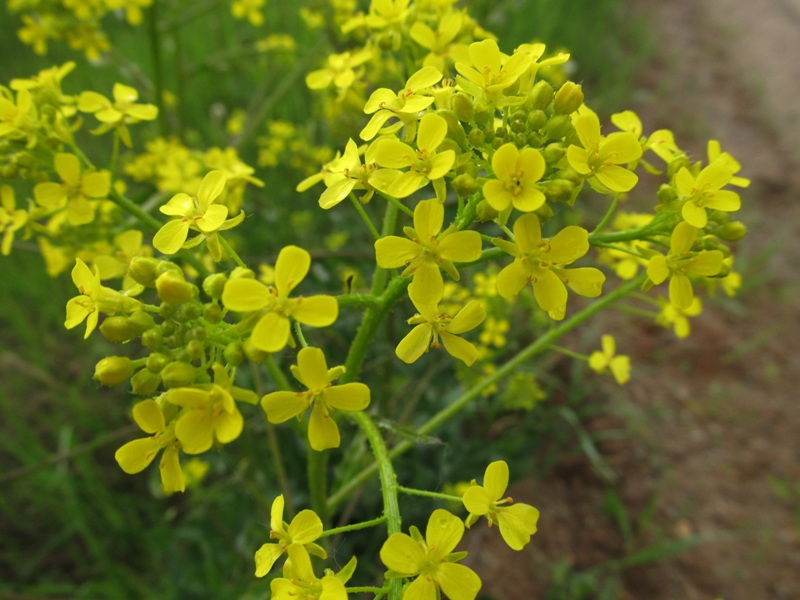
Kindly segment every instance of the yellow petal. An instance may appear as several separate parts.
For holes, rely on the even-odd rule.
[[[275,282],[278,292],[279,297],[286,297],[306,276],[310,267],[310,256],[307,251],[297,246],[291,245],[284,247],[280,252],[275,267]]]
[[[268,288],[260,282],[253,279],[245,278],[236,278],[227,281],[223,290],[222,301],[226,308],[239,312],[249,312],[262,309],[268,304],[273,297]]]
[[[297,357],[297,365],[301,383],[311,390],[314,391],[322,390],[330,381],[328,375],[328,368],[324,354],[321,349],[313,347],[307,347],[300,350]]]
[[[217,199],[224,189],[228,177],[221,171],[215,170],[208,173],[203,179],[201,183],[197,194],[197,198],[202,207],[206,208]]]
[[[183,448],[187,454],[200,454],[210,449],[213,441],[211,416],[207,410],[199,410],[189,410],[180,416],[175,426],[175,433]]]
[[[534,278],[533,285],[535,298],[542,309],[548,312],[560,309],[566,305],[567,301],[567,291],[562,281],[550,269],[536,269],[533,274]]]
[[[154,400],[150,399],[136,403],[133,408],[132,412],[134,420],[142,431],[151,434],[165,430],[165,422],[162,410]]]
[[[291,316],[300,323],[314,327],[326,327],[335,322],[338,316],[338,302],[334,297],[323,295],[317,295],[306,297],[300,297],[296,299],[294,307],[291,311]]]
[[[446,327],[446,331],[457,335],[472,330],[485,320],[486,316],[486,312],[482,301],[478,300],[471,300],[461,309]]]
[[[492,498],[496,501],[501,499],[507,488],[509,480],[509,469],[506,461],[494,461],[488,465],[485,471],[483,485]]]
[[[444,209],[442,204],[437,199],[420,201],[414,211],[414,228],[423,243],[432,241],[440,232],[443,224],[444,214]]]
[[[319,452],[327,449],[340,447],[340,435],[338,427],[336,423],[324,410],[321,405],[315,403],[312,413],[309,420],[308,439],[310,444],[313,449]]]
[[[479,233],[475,231],[460,231],[447,236],[440,243],[438,248],[439,254],[443,259],[452,261],[465,263],[475,261],[480,258],[482,251],[482,241]]]
[[[691,283],[687,276],[680,274],[673,274],[669,286],[669,292],[670,302],[676,307],[682,309],[688,308],[691,304],[693,299],[693,291]]]
[[[376,261],[379,266],[387,269],[403,267],[413,260],[422,250],[420,245],[408,239],[395,236],[388,236],[375,241]]]
[[[564,283],[571,289],[579,295],[592,298],[597,297],[602,293],[602,287],[605,281],[605,276],[600,270],[590,267],[581,267],[583,268],[565,269],[563,272]]]
[[[251,341],[255,347],[266,352],[272,353],[277,352],[283,349],[289,341],[290,333],[290,324],[289,319],[284,316],[274,312],[269,312],[260,319],[253,330],[251,337]]]
[[[370,390],[365,384],[356,382],[328,387],[323,392],[323,397],[325,402],[337,409],[353,411],[366,409],[370,402]]]
[[[165,224],[155,235],[153,239],[153,246],[163,254],[174,254],[178,252],[186,240],[189,229],[189,223],[182,219],[173,219]]]
[[[118,449],[115,454],[115,459],[121,468],[125,473],[132,474],[138,473],[142,471],[150,464],[161,449],[160,444],[153,438],[140,438],[127,443]]]
[[[472,343],[456,335],[454,335],[446,331],[441,331],[440,338],[446,351],[455,358],[464,362],[467,366],[471,366],[477,359],[479,355],[478,351]]]
[[[304,394],[285,391],[279,391],[265,395],[261,401],[261,405],[271,423],[282,423],[303,413],[308,407],[308,397]]]
[[[432,326],[427,323],[416,325],[401,341],[396,348],[396,354],[399,359],[408,364],[413,363],[423,355],[429,348],[432,336]]]

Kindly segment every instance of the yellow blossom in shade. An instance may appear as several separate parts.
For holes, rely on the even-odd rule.
[[[93,273],[82,260],[76,258],[76,263],[72,271],[72,279],[81,294],[69,300],[66,309],[65,327],[70,330],[86,320],[86,332],[84,337],[88,338],[97,325],[100,312],[108,315],[125,314],[138,310],[141,306],[140,302],[117,291],[102,285],[97,270]]]
[[[528,60],[528,66],[519,79],[519,86],[521,91],[526,91],[531,88],[535,80],[536,75],[540,69],[547,67],[552,67],[566,63],[570,59],[570,54],[566,52],[560,52],[543,60],[538,61],[544,54],[546,49],[546,45],[542,43],[532,43],[530,44],[522,44],[514,49],[514,54],[523,54],[527,56]],[[550,81],[555,82],[551,76]],[[549,72],[552,75],[553,69]]]
[[[514,225],[515,243],[494,238],[493,243],[515,258],[514,262],[504,268],[497,276],[497,292],[507,300],[512,300],[527,284],[532,283],[535,298],[539,306],[554,319],[559,320],[564,318],[568,296],[566,286],[582,296],[595,297],[600,296],[605,278],[604,274],[596,268],[564,268],[589,252],[588,233],[585,229],[575,226],[567,226],[550,239],[542,239],[539,218],[534,214],[526,214],[517,219]]]
[[[217,232],[233,228],[244,220],[244,212],[239,212],[235,217],[226,220],[229,210],[227,206],[217,203],[225,187],[227,177],[223,172],[216,170],[210,172],[203,178],[196,196],[191,196],[185,193],[178,193],[159,209],[162,213],[176,218],[169,221],[156,233],[153,239],[153,246],[164,254],[174,254],[182,248],[194,247],[205,241],[214,260],[219,261],[223,255],[217,236]],[[189,230],[199,231],[199,235],[187,241]]]
[[[143,233],[138,230],[128,230],[115,236],[113,240],[113,246],[108,253],[96,256],[92,259],[92,264],[98,269],[101,280],[123,277],[127,273],[131,260],[138,256],[150,256],[150,247],[143,246]]]
[[[370,403],[370,390],[365,384],[356,382],[339,385],[332,385],[332,381],[345,372],[343,367],[328,369],[324,354],[319,348],[307,347],[300,350],[297,359],[297,365],[291,369],[295,378],[308,389],[304,392],[277,391],[266,395],[262,398],[261,404],[267,415],[268,420],[273,423],[282,423],[293,417],[300,417],[307,409],[311,408],[308,432],[309,443],[314,450],[319,451],[340,446],[340,434],[332,413],[336,410],[356,411],[365,409]]]
[[[110,174],[106,171],[94,172],[85,174],[81,172],[79,160],[75,155],[66,153],[59,153],[55,155],[54,164],[56,171],[63,183],[47,182],[39,183],[34,188],[34,197],[39,205],[49,210],[54,210],[65,207],[70,225],[81,225],[89,223],[94,220],[96,204],[94,200],[105,199],[110,190]]]
[[[310,599],[329,600],[348,600],[348,595],[345,585],[354,571],[356,562],[355,556],[338,574],[327,574],[319,579],[314,572],[309,555],[300,544],[292,544],[287,549],[288,558],[283,569],[283,577],[273,579],[270,583],[271,600],[291,600]]]
[[[279,495],[273,502],[270,514],[270,538],[276,542],[263,544],[255,554],[256,577],[263,577],[268,574],[279,557],[292,545],[298,545],[305,552],[319,557],[323,559],[327,558],[327,554],[322,547],[314,543],[323,533],[323,525],[319,517],[314,511],[306,509],[297,514],[288,525],[283,521],[283,516],[285,503],[283,495]]]
[[[36,144],[35,130],[38,126],[38,117],[35,104],[33,103],[31,93],[26,89],[19,90],[14,101],[12,93],[4,94],[4,88],[0,87],[0,138],[6,137],[17,140],[28,139],[26,147],[31,148]]]
[[[748,188],[751,182],[749,179],[734,175],[741,170],[741,165],[734,157],[727,152],[722,152],[719,140],[709,140],[707,147],[708,161],[710,165],[718,160],[727,166],[733,176],[729,183],[732,185],[743,188]]]
[[[675,175],[675,186],[683,203],[681,209],[681,214],[685,221],[691,225],[701,229],[706,226],[708,220],[707,209],[713,209],[725,212],[733,212],[739,210],[741,203],[739,195],[732,191],[720,189],[731,182],[733,175],[731,162],[723,157],[713,162],[700,171],[696,178],[688,168],[684,167]]]
[[[676,146],[672,132],[665,129],[657,130],[649,136],[644,136],[642,123],[637,114],[629,109],[623,112],[612,114],[611,119],[612,123],[622,131],[631,133],[636,136],[639,141],[643,155],[648,149],[652,151],[668,164],[682,153]],[[662,173],[642,158],[642,165],[651,173],[659,174]],[[636,164],[636,160],[629,166],[633,169]]]
[[[408,79],[404,88],[397,93],[387,88],[379,88],[373,92],[364,107],[364,113],[373,115],[360,134],[361,139],[368,141],[372,139],[379,133],[387,134],[396,132],[402,125],[406,126],[405,141],[410,143],[415,137],[419,113],[425,110],[434,102],[434,97],[430,95],[432,87],[442,79],[442,73],[434,67],[429,66],[421,69],[415,73]],[[395,116],[401,120],[390,127],[384,127],[387,121]]]
[[[387,236],[375,241],[376,261],[380,267],[388,269],[406,267],[403,273],[404,277],[413,276],[414,280],[421,282],[422,292],[430,291],[435,294],[435,290],[443,285],[439,267],[443,267],[452,278],[459,281],[460,275],[452,262],[472,262],[480,258],[482,247],[480,235],[477,231],[457,231],[451,226],[443,232],[444,207],[437,199],[420,201],[414,211],[414,228],[404,228],[407,238],[396,236]]]
[[[15,197],[13,188],[7,185],[2,185],[0,188],[0,233],[2,237],[0,248],[2,255],[9,255],[11,250],[15,234],[15,232],[24,227],[28,220],[28,213],[23,209],[17,209]]]
[[[421,21],[416,21],[411,27],[409,35],[417,44],[430,51],[423,60],[423,66],[432,66],[445,73],[448,61],[455,60],[462,62],[469,60],[467,44],[453,44],[454,39],[459,35],[464,19],[464,13],[457,11],[451,11],[442,16],[435,31],[427,24]]]
[[[508,320],[504,319],[499,319],[490,316],[485,323],[479,339],[481,343],[487,346],[492,345],[498,348],[503,347],[506,343],[506,334],[509,330],[510,326]]]
[[[446,196],[444,177],[453,167],[456,157],[455,151],[451,149],[437,152],[437,148],[443,143],[447,134],[447,124],[444,118],[434,113],[426,113],[420,120],[416,142],[416,149],[394,138],[383,139],[377,142],[373,159],[382,166],[390,168],[410,168],[398,176],[385,191],[394,198],[406,198],[432,181],[438,200],[443,202]]]
[[[474,482],[463,494],[463,504],[469,512],[466,522],[468,528],[482,516],[486,517],[490,526],[497,525],[504,540],[511,548],[518,551],[528,544],[531,536],[537,531],[539,512],[535,507],[521,503],[515,503],[511,497],[504,497],[509,481],[509,471],[507,463],[503,461],[494,461],[485,470],[482,487]]]
[[[691,329],[689,317],[698,316],[702,311],[702,303],[699,297],[694,297],[688,307],[682,309],[675,306],[664,297],[659,297],[658,300],[661,309],[659,313],[655,318],[655,323],[660,326],[667,328],[672,328],[676,336],[681,339],[686,338],[690,335]]]
[[[239,19],[247,19],[253,27],[257,27],[263,24],[264,17],[261,11],[263,7],[265,0],[234,0],[231,6],[231,12],[234,18]]]
[[[338,317],[338,303],[334,297],[324,295],[290,298],[289,294],[306,276],[310,267],[310,255],[304,249],[292,245],[284,247],[280,252],[275,267],[275,286],[268,286],[254,279],[238,278],[228,280],[223,292],[222,301],[226,308],[239,312],[264,311],[254,327],[250,340],[256,348],[266,352],[277,352],[284,348],[290,339],[290,319],[315,327],[325,327],[331,325]]]
[[[319,205],[324,209],[329,209],[343,201],[353,190],[366,190],[360,198],[361,203],[368,203],[374,194],[376,188],[385,189],[400,172],[393,170],[379,169],[374,158],[376,144],[369,145],[366,150],[363,165],[359,153],[359,148],[351,138],[346,145],[344,154],[335,158],[324,166],[321,172],[311,176],[302,181],[295,189],[300,192],[305,191],[320,181],[324,181],[327,188],[319,198]]]
[[[482,302],[477,300],[470,301],[453,317],[439,305],[443,295],[443,286],[434,279],[428,282],[416,281],[411,283],[408,288],[409,296],[418,311],[416,315],[410,318],[407,322],[415,327],[400,341],[396,349],[396,355],[404,362],[411,364],[421,357],[430,347],[438,348],[440,339],[446,351],[470,367],[478,357],[479,353],[475,345],[458,336],[477,327],[486,317],[485,309]]]
[[[443,509],[436,509],[429,518],[424,539],[416,526],[411,526],[410,535],[403,533],[393,533],[383,545],[380,551],[380,559],[389,569],[385,578],[415,578],[405,589],[402,600],[440,600],[442,593],[452,600],[473,600],[477,595],[481,587],[481,581],[477,574],[467,567],[456,563],[466,556],[465,552],[453,552],[463,536],[464,524],[458,517]]]
[[[630,378],[630,360],[628,356],[615,354],[616,350],[614,337],[610,335],[603,335],[601,338],[602,351],[595,351],[590,355],[588,363],[590,368],[600,374],[611,372],[616,381],[620,385],[625,384]]]
[[[222,365],[214,364],[215,382],[211,384],[203,384],[190,387],[172,388],[165,397],[170,403],[181,406],[182,410],[176,419],[175,434],[187,454],[200,454],[210,449],[214,441],[224,445],[233,441],[241,434],[243,426],[243,418],[236,405],[234,394],[239,396],[245,401],[254,403],[258,400],[253,392],[232,386],[226,371]]]
[[[670,238],[670,250],[666,256],[658,254],[651,258],[647,267],[647,274],[650,281],[655,285],[659,285],[669,278],[669,292],[670,302],[679,309],[687,309],[691,304],[694,296],[689,274],[707,277],[717,275],[721,270],[723,263],[723,253],[718,250],[691,251],[699,230],[688,223],[684,221],[677,225]]]
[[[523,52],[514,54],[510,57],[501,52],[497,43],[491,39],[471,43],[468,50],[469,62],[456,62],[455,67],[461,76],[458,80],[464,86],[463,78],[467,83],[467,89],[470,83],[483,91],[487,99],[501,107],[505,102],[501,97],[502,91],[517,82],[521,75],[529,69],[531,62],[531,58],[528,53]]]
[[[137,104],[138,92],[133,88],[116,82],[112,90],[114,101],[111,101],[101,94],[91,91],[83,91],[78,98],[77,107],[82,112],[92,113],[102,124],[91,133],[102,134],[116,127],[122,141],[128,148],[132,145],[130,136],[126,125],[154,119],[158,116],[158,108],[151,104]]]
[[[321,90],[333,86],[338,90],[340,100],[344,97],[347,91],[357,79],[361,78],[364,72],[364,64],[371,59],[373,53],[371,49],[366,48],[353,52],[347,52],[329,55],[327,59],[327,67],[310,72],[306,77],[305,81],[308,88],[314,90]]]
[[[602,136],[599,119],[596,113],[583,106],[573,118],[573,125],[583,147],[572,145],[566,150],[569,163],[576,172],[589,178],[589,182],[600,191],[624,192],[631,191],[638,181],[638,177],[631,171],[621,165],[638,161],[642,154],[642,148],[636,135],[628,131],[612,133],[608,136]],[[595,185],[599,182],[600,186]]]
[[[496,150],[491,161],[495,178],[486,182],[483,187],[484,197],[491,207],[500,212],[504,211],[511,206],[523,212],[529,212],[539,209],[545,202],[545,195],[537,188],[536,183],[540,180],[545,170],[545,162],[540,152],[533,148],[525,148],[520,152],[514,143],[506,143]]]
[[[133,408],[133,419],[143,432],[153,435],[150,437],[137,439],[127,443],[118,449],[115,454],[115,459],[124,472],[131,474],[139,473],[150,465],[159,452],[164,451],[159,466],[163,486],[166,493],[183,492],[186,486],[184,475],[179,462],[179,453],[180,443],[175,436],[174,421],[167,423],[163,411],[156,401],[149,399],[137,403]]]

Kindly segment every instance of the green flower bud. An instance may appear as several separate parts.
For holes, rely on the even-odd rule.
[[[163,344],[163,337],[160,329],[155,328],[145,331],[142,335],[142,344],[149,350],[154,351],[160,349]]]
[[[544,110],[550,103],[554,95],[554,90],[552,85],[548,82],[544,80],[540,80],[535,84],[530,93],[529,97],[531,108],[540,110]]]
[[[131,378],[131,388],[133,393],[139,395],[149,395],[155,392],[161,382],[161,378],[147,369],[141,369]]]
[[[109,341],[113,343],[120,343],[130,341],[142,332],[138,328],[130,323],[127,317],[121,316],[110,316],[105,319],[99,328],[102,335]]]
[[[170,388],[183,387],[190,385],[195,382],[197,371],[194,366],[186,362],[175,361],[166,365],[161,372],[161,379],[166,387]]]
[[[172,262],[168,260],[160,260],[156,267],[156,272],[157,276],[159,276],[166,272],[172,271],[177,272],[183,275],[183,271],[179,266]]]
[[[556,179],[548,182],[544,192],[547,200],[551,202],[568,202],[572,200],[572,194],[575,187],[574,183],[565,179]]]
[[[210,323],[215,324],[220,323],[223,318],[223,311],[220,305],[213,303],[208,303],[204,305],[203,314],[203,318]]]
[[[668,165],[667,172],[668,177],[671,179],[684,167],[691,168],[691,164],[688,156],[684,155],[680,155],[672,160]],[[696,175],[698,173],[693,173]]]
[[[543,223],[552,218],[554,214],[553,210],[549,204],[545,202],[545,204],[534,212],[539,218],[542,223]]]
[[[720,245],[719,240],[715,236],[711,235],[705,235],[700,241],[700,247],[704,250],[715,250],[719,249]]]
[[[510,128],[513,132],[518,133],[525,132],[526,128],[526,121],[520,118],[512,119],[510,124]]]
[[[169,357],[161,353],[151,353],[146,360],[145,365],[148,370],[153,373],[160,373],[170,361]]]
[[[481,200],[478,204],[476,210],[478,218],[482,222],[486,222],[494,220],[499,215],[498,211],[491,207],[485,200]]]
[[[566,167],[561,169],[557,171],[557,177],[560,179],[564,179],[572,182],[577,185],[582,184],[584,180],[583,176],[576,171],[570,167]]]
[[[459,197],[468,197],[475,193],[479,188],[478,181],[471,175],[467,173],[463,173],[452,180],[452,186]]]
[[[203,291],[210,297],[214,299],[220,299],[227,279],[226,273],[214,273],[205,278],[202,284]]]
[[[717,229],[716,234],[719,238],[725,241],[732,242],[738,241],[746,235],[747,231],[745,224],[739,221],[733,221],[723,225]]]
[[[450,97],[450,105],[453,112],[458,119],[463,122],[471,122],[475,114],[475,108],[471,98],[462,92],[457,92]]]
[[[243,347],[244,352],[248,359],[256,363],[264,361],[270,354],[255,347],[252,343],[250,339],[249,339],[244,342]]]
[[[565,136],[571,126],[571,120],[569,116],[565,114],[561,114],[552,116],[544,127],[544,131],[549,139],[559,139]]]
[[[547,165],[555,164],[563,158],[566,152],[562,144],[556,143],[550,143],[541,151]]]
[[[186,345],[185,349],[191,361],[198,361],[202,359],[205,353],[205,345],[202,341],[195,339],[189,341]]]
[[[657,193],[657,198],[660,204],[664,204],[665,205],[677,200],[678,197],[677,192],[674,187],[668,184],[661,184]]]
[[[547,122],[548,118],[544,111],[538,109],[532,111],[528,113],[527,120],[527,125],[529,129],[534,130],[539,130],[544,127]]]
[[[139,310],[134,312],[130,315],[127,318],[130,325],[137,328],[140,334],[155,327],[155,323],[151,315],[144,311]]]
[[[512,136],[512,138],[515,144],[518,148],[525,148],[528,144],[528,136],[522,132]]]
[[[255,274],[253,270],[248,268],[242,267],[236,267],[230,274],[230,279],[242,278],[255,279]]]
[[[172,270],[167,270],[156,278],[156,288],[158,295],[161,300],[170,304],[183,304],[193,300],[198,296],[198,291],[197,287],[190,283],[186,282],[181,272]]]
[[[482,130],[477,128],[473,128],[468,135],[468,141],[471,146],[478,148],[483,146],[486,141],[486,136]]]
[[[526,141],[526,145],[536,148],[540,147],[543,141],[541,134],[537,132],[531,132],[527,134]]]
[[[105,386],[114,386],[127,380],[134,374],[134,364],[128,357],[112,356],[101,359],[96,365],[93,378]]]
[[[555,95],[554,106],[554,113],[562,115],[569,115],[578,110],[584,101],[584,95],[582,91],[581,85],[567,80],[561,87]]]
[[[180,322],[186,323],[198,319],[203,314],[204,306],[198,302],[192,302],[181,305],[179,308],[175,318]]]
[[[128,274],[138,283],[150,288],[154,287],[155,281],[158,275],[157,268],[159,262],[156,258],[136,256],[131,261],[128,270]]]
[[[454,148],[457,152],[461,149],[467,149],[467,142],[466,133],[461,123],[456,115],[452,111],[446,110],[439,110],[435,113],[444,118],[447,125],[447,139],[451,140],[457,144],[456,148]]]
[[[223,355],[227,364],[234,367],[240,365],[244,360],[245,356],[242,343],[238,342],[231,342],[224,348]]]

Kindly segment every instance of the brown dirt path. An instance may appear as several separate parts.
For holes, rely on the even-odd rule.
[[[740,218],[749,225],[749,237],[739,245],[737,267],[750,282],[739,298],[708,301],[703,316],[693,321],[693,336],[680,342],[670,332],[639,323],[618,344],[634,357],[635,379],[623,389],[600,388],[589,401],[608,403],[608,415],[585,425],[595,433],[623,428],[629,433],[625,439],[600,444],[600,450],[620,478],[614,486],[632,518],[655,501],[654,519],[627,544],[602,505],[609,489],[584,459],[563,465],[545,481],[525,480],[510,492],[517,498],[533,499],[541,511],[540,531],[522,553],[513,553],[485,528],[471,534],[471,563],[486,575],[485,593],[496,600],[543,598],[557,561],[566,560],[577,572],[639,551],[654,543],[702,537],[706,542],[672,558],[624,570],[616,594],[622,598],[707,600],[800,599],[800,277],[800,0],[632,0],[635,9],[649,14],[659,38],[657,56],[643,71],[641,89],[634,106],[649,131],[666,126],[674,131],[679,144],[695,156],[705,156],[705,141],[713,136],[744,165],[742,173],[754,181],[742,194],[744,207]]]

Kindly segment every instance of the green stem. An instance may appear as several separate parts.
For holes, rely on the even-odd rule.
[[[380,298],[370,294],[342,294],[344,295],[335,296],[340,307],[371,308],[378,308],[380,305]]]
[[[307,469],[307,473],[311,507],[315,511],[324,525],[328,522],[327,485],[327,453],[316,451],[309,444],[307,458],[308,458]]]
[[[322,538],[340,534],[343,533],[373,527],[381,524],[387,521],[386,515],[370,520],[329,529],[324,531],[320,537]]]
[[[551,351],[552,350],[573,358],[584,361],[588,360],[588,356],[578,353],[566,348],[554,344],[550,346]]]
[[[168,133],[168,128],[164,106],[163,67],[163,63],[161,51],[161,36],[158,26],[157,8],[158,2],[153,2],[148,11],[148,33],[153,65],[153,74],[152,78],[154,90],[153,89],[155,103],[158,108],[158,120],[159,132],[162,137],[166,137]]]
[[[364,209],[360,201],[351,193],[349,197],[352,203],[368,228],[374,239],[378,240],[381,236],[377,229]]]
[[[243,268],[247,268],[246,264],[242,260],[232,247],[228,241],[219,233],[217,233],[217,237],[221,245],[224,250],[234,261],[238,266]]]
[[[300,344],[301,348],[305,348],[309,346],[304,336],[300,322],[294,321],[293,326],[294,324],[294,332],[297,339]]]
[[[286,391],[291,390],[294,388],[281,370],[277,365],[271,355],[265,361],[265,365],[275,385],[278,390],[284,390]]]
[[[115,174],[116,170],[119,152],[120,136],[117,128],[115,130],[112,147],[112,152],[109,167],[112,185],[115,178]]]
[[[134,216],[153,231],[157,231],[164,225],[158,219],[144,211],[142,208],[126,197],[122,195],[112,187],[109,194],[110,199],[121,208]]]
[[[618,204],[621,195],[620,193],[616,193],[612,202],[608,210],[604,216],[595,228],[590,234],[597,234],[604,229],[610,220],[614,213]]]
[[[398,486],[398,491],[406,494],[426,497],[449,502],[461,503],[462,499],[461,497],[449,494],[434,492],[401,486]]]
[[[529,362],[532,358],[548,349],[555,341],[603,309],[611,305],[621,298],[638,289],[645,277],[641,276],[622,285],[551,329],[525,348],[490,375],[485,377],[445,408],[432,417],[416,431],[416,435],[426,435],[452,418],[486,389],[510,374],[522,363]],[[363,484],[375,471],[378,467],[374,464],[365,468],[328,498],[328,505],[332,510],[352,493],[354,489]],[[393,458],[403,454],[414,446],[414,442],[402,441],[388,453]]]

